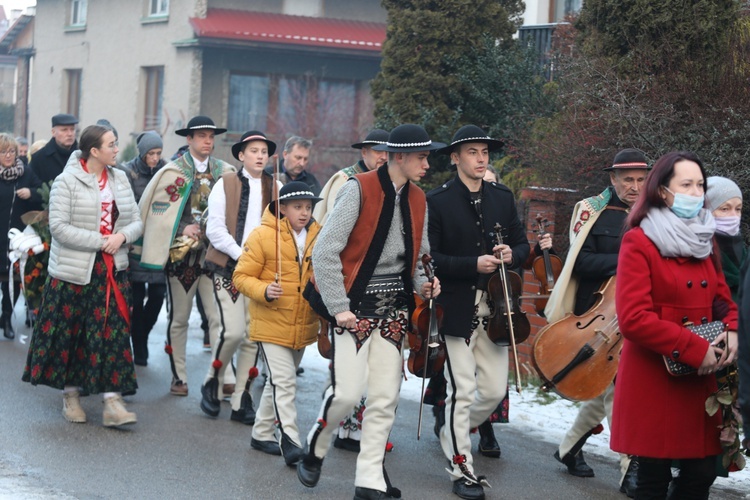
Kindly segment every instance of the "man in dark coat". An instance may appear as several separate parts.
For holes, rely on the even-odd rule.
[[[57,114],[52,117],[52,137],[46,145],[34,154],[29,166],[42,183],[51,183],[63,170],[72,152],[79,148],[76,139],[76,125],[79,121],[75,116],[68,114]]]
[[[750,259],[746,259],[741,276],[743,276],[740,287],[739,304],[740,319],[738,332],[739,346],[738,364],[740,377],[739,400],[743,420],[744,430],[744,440],[742,445],[746,450],[750,450]]]
[[[489,161],[489,152],[499,149],[503,143],[490,138],[479,126],[467,125],[457,131],[451,144],[437,152],[450,155],[451,161],[458,168],[456,177],[428,194],[430,245],[437,276],[444,285],[444,292],[436,299],[445,312],[440,333],[445,337],[446,363],[444,370],[446,380],[445,423],[440,434],[441,445],[446,457],[451,462],[450,471],[454,493],[463,499],[484,499],[483,485],[487,483],[482,476],[475,476],[471,451],[470,430],[486,420],[505,396],[508,376],[508,347],[494,344],[488,337],[487,324],[493,305],[486,290],[489,279],[503,262],[509,268],[519,267],[528,257],[530,250],[525,231],[518,217],[512,192],[503,185],[482,181]],[[495,224],[500,224],[504,244],[495,243]]]

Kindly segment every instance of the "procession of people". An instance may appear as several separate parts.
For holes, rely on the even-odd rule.
[[[313,141],[292,134],[281,149],[260,130],[247,130],[231,148],[234,164],[214,157],[215,137],[227,131],[207,116],[195,116],[174,133],[185,138],[187,148],[179,158],[164,162],[162,137],[152,130],[137,135],[137,157],[119,166],[116,131],[105,119],[84,129],[77,142],[77,117],[62,114],[52,117],[52,139],[25,165],[14,137],[0,133],[0,181],[9,228],[23,229],[19,215],[41,203],[38,187],[50,182],[48,275],[21,379],[62,391],[62,417],[74,424],[89,421],[80,398],[102,393],[104,427],[135,425],[138,416],[127,410],[123,396],[138,398],[135,366],[148,367],[150,338],[162,338],[171,371],[164,392],[188,397],[187,330],[196,295],[200,296],[208,323],[210,360],[200,389],[198,406],[208,417],[219,417],[223,398],[230,400],[230,419],[252,427],[249,448],[281,458],[309,489],[342,473],[323,466],[331,445],[357,453],[353,489],[354,499],[401,498],[402,492],[390,479],[385,466],[409,349],[444,356],[431,377],[445,388],[435,401],[435,431],[446,461],[445,489],[464,499],[485,499],[489,483],[473,459],[471,433],[479,428],[481,454],[499,459],[501,450],[492,430],[492,416],[507,398],[510,379],[520,386],[517,347],[529,334],[529,324],[513,281],[533,257],[553,250],[553,237],[541,229],[531,243],[512,191],[498,180],[489,157],[504,145],[475,124],[459,127],[448,144],[435,141],[421,125],[404,123],[391,130],[373,129],[352,146],[361,156],[322,185],[307,169]],[[612,184],[600,194],[577,202],[568,225],[569,248],[550,295],[538,339],[610,301],[609,327],[591,326],[592,338],[548,380],[541,374],[545,387],[577,401],[556,388],[605,348],[618,365],[597,394],[582,400],[578,416],[550,460],[559,460],[571,475],[585,479],[596,473],[584,460],[583,445],[606,417],[611,432],[611,448],[620,454],[620,492],[632,498],[707,498],[715,478],[728,469],[720,435],[723,413],[707,414],[704,401],[726,384],[737,384],[736,364],[747,378],[747,311],[737,307],[749,294],[747,249],[740,228],[743,195],[731,178],[709,177],[698,155],[673,151],[650,163],[643,151],[629,147],[616,153],[611,164],[602,166]],[[306,348],[317,342],[328,347],[329,379],[315,422],[297,421],[297,377]],[[419,185],[430,168],[430,153],[446,156],[455,172],[445,183],[426,193]],[[441,308],[441,322],[430,320],[431,337],[414,343],[412,314],[417,307]],[[15,338],[10,316],[20,287],[3,280],[2,323],[6,339]],[[739,406],[747,412],[749,379],[741,379]],[[164,302],[168,312],[166,332],[154,328]],[[251,386],[257,378],[265,384],[259,401],[253,401]]]

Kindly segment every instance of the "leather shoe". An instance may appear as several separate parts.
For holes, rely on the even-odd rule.
[[[369,488],[361,487],[355,487],[354,500],[375,500],[389,498],[389,497],[386,493],[382,491]]]
[[[445,407],[436,405],[437,406],[433,406],[433,413],[435,417],[434,432],[436,437],[440,438],[441,429],[445,424]]]
[[[15,338],[15,333],[12,324],[11,318],[9,316],[2,319],[2,326],[4,330],[4,337],[11,340]]]
[[[251,442],[250,444],[251,448],[265,453],[271,455],[277,456],[281,456],[281,450],[277,442],[273,441],[261,441],[251,437]]]
[[[239,410],[232,410],[230,418],[233,421],[239,422],[248,425],[254,425],[256,416],[256,413],[254,409],[252,399],[248,391],[246,389],[241,396],[241,402]]]
[[[235,391],[235,384],[223,384],[222,391],[223,399],[227,400],[231,398],[232,395]]]
[[[220,402],[217,397],[218,383],[218,379],[212,378],[202,386],[201,389],[202,398],[200,403],[200,407],[203,412],[212,417],[217,417],[220,412]]]
[[[296,465],[304,454],[303,449],[291,440],[287,435],[282,433],[280,449],[285,461],[288,466],[296,466]]]
[[[625,493],[630,498],[634,498],[636,492],[639,463],[637,458],[632,458],[620,487],[620,492]]]
[[[480,452],[483,456],[494,458],[499,458],[501,455],[501,450],[495,437],[493,428],[491,423],[488,420],[479,425],[478,429],[480,436],[478,447]]]
[[[187,384],[182,381],[179,380],[171,382],[170,394],[177,396],[183,396],[183,397],[188,395],[188,388]]]
[[[558,450],[554,455],[555,459],[567,466],[568,473],[577,477],[594,477],[594,470],[585,462],[582,450],[574,456],[567,454],[561,458]]]
[[[311,452],[306,452],[297,463],[297,474],[298,478],[303,485],[311,488],[316,486],[320,478],[323,460],[322,458],[317,458]]]
[[[341,438],[337,436],[334,442],[334,447],[340,449],[348,451],[356,452],[356,453],[360,452],[360,441],[349,438]]]
[[[484,490],[482,485],[477,483],[472,482],[465,479],[460,479],[453,482],[453,487],[452,489],[453,493],[463,499],[474,500],[480,500],[485,498]]]

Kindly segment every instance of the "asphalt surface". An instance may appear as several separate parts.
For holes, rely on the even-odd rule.
[[[211,358],[202,348],[202,333],[194,310],[188,343],[189,397],[182,398],[169,395],[169,361],[162,348],[166,323],[164,312],[151,335],[149,367],[137,367],[139,389],[136,395],[126,398],[129,410],[137,412],[139,423],[122,430],[101,427],[101,397],[87,397],[82,402],[90,421],[85,424],[70,424],[61,416],[62,400],[60,392],[43,386],[35,387],[20,381],[28,346],[0,339],[0,498],[28,500],[49,498],[110,499],[132,498],[161,500],[191,498],[300,499],[308,498],[351,499],[354,488],[355,454],[332,448],[324,463],[322,476],[317,488],[307,489],[298,482],[295,470],[286,466],[281,459],[250,449],[251,428],[229,420],[230,406],[225,402],[217,420],[204,415],[199,408],[200,386]],[[486,475],[493,488],[486,488],[487,499],[627,499],[618,489],[619,473],[615,460],[591,455],[586,459],[596,472],[595,478],[583,479],[570,476],[552,457],[556,444],[529,439],[510,425],[495,425],[503,456],[498,460],[475,455],[475,472]],[[402,400],[391,440],[396,445],[385,461],[393,484],[402,490],[404,499],[455,499],[439,443],[432,432],[433,415],[427,411],[421,441],[416,440],[418,404]],[[305,435],[316,418],[325,381],[324,369],[318,365],[306,366],[305,373],[298,378],[298,406],[300,427]],[[745,498],[741,491],[715,491],[711,498]],[[16,314],[15,324],[22,322],[21,305]],[[22,324],[17,327],[17,333],[29,332]],[[254,387],[256,393],[261,390],[260,377]]]

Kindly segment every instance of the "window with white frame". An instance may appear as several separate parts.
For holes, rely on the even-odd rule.
[[[71,11],[70,24],[73,26],[81,26],[86,24],[87,4],[89,0],[71,0]]]
[[[169,11],[169,0],[149,0],[149,16],[164,16],[168,15]]]

